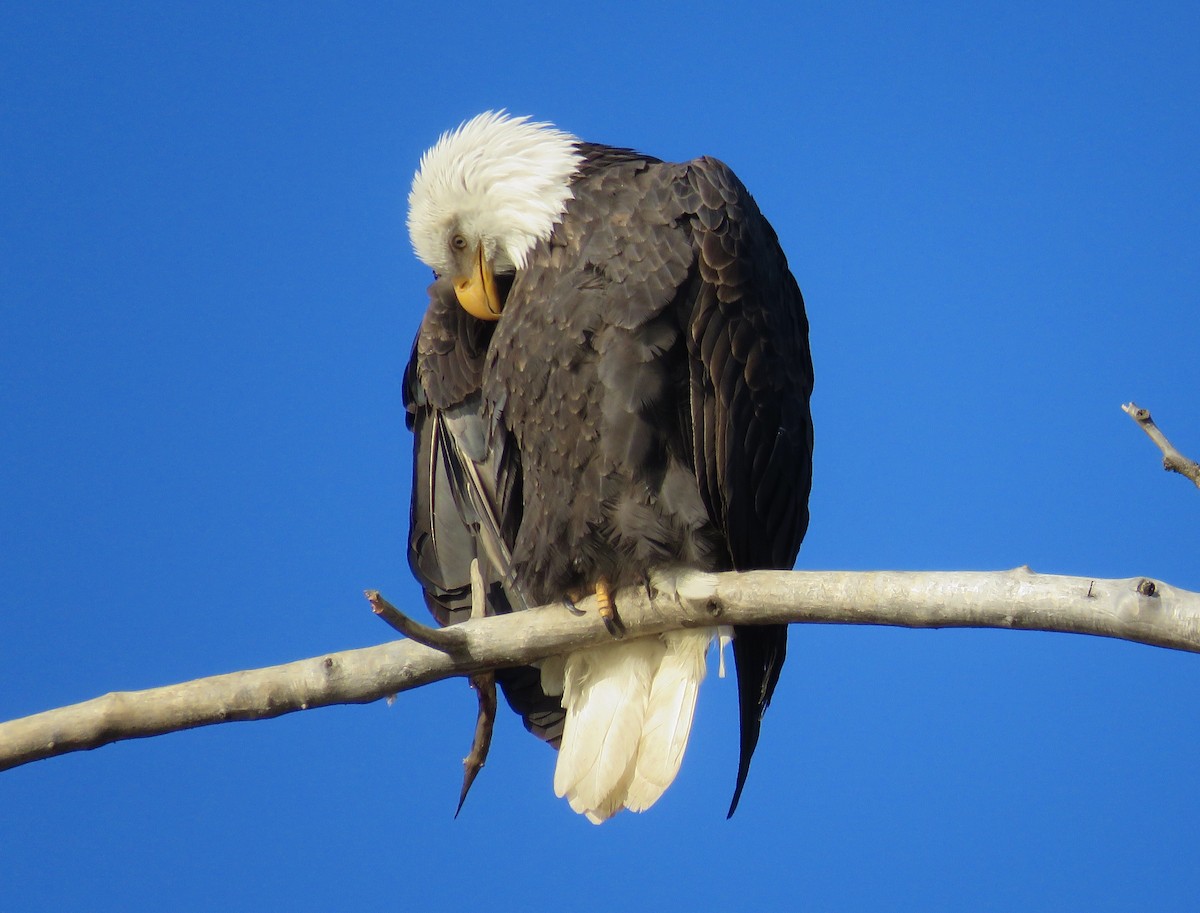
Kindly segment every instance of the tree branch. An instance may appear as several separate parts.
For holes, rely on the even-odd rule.
[[[382,596],[379,591],[370,589],[363,592],[372,607],[373,612],[399,633],[409,639],[444,652],[454,654],[460,652],[466,643],[458,626],[443,628],[430,627],[415,621],[402,613]]]
[[[1146,433],[1155,443],[1163,454],[1163,466],[1165,470],[1176,472],[1190,479],[1196,486],[1200,488],[1200,464],[1186,457],[1176,449],[1155,424],[1148,409],[1141,408],[1130,402],[1121,407]]]
[[[460,813],[471,786],[486,762],[490,749],[497,707],[496,676],[494,669],[471,675],[469,680],[477,695],[478,705],[477,721],[470,752],[463,760],[464,777],[454,817]],[[472,589],[472,605],[471,618],[478,619],[486,617],[486,591],[478,560],[473,558],[470,565],[470,574]]]
[[[1039,575],[1023,567],[1009,572],[754,572],[711,575],[685,571],[673,578],[656,578],[653,601],[643,587],[617,593],[619,611],[631,638],[683,627],[801,622],[889,625],[917,628],[988,627],[1093,634],[1200,653],[1200,595],[1144,578],[1112,580]],[[577,618],[559,604],[503,616],[471,620],[457,626],[453,655],[410,639],[136,692],[119,692],[0,724],[0,770],[68,752],[91,749],[114,742],[218,723],[269,718],[332,704],[368,703],[439,679],[536,661],[552,654],[612,642],[591,598],[580,606],[592,610]]]

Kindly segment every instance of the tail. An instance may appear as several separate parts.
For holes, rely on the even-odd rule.
[[[646,810],[658,799],[677,775],[690,733],[698,688],[706,672],[705,654],[715,632],[710,629],[672,632],[659,636],[577,652],[567,657],[563,674],[563,705],[566,715],[554,782],[556,795],[567,798],[572,808],[598,824],[624,807],[634,811]]]

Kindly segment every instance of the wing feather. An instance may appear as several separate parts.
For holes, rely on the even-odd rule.
[[[413,482],[408,555],[412,571],[423,587],[426,603],[440,624],[454,624],[471,616],[470,564],[477,558],[484,573],[489,613],[504,613],[524,606],[524,596],[512,578],[511,542],[520,503],[520,468],[518,452],[510,436],[490,426],[481,406],[481,376],[493,326],[470,318],[459,308],[449,284],[439,280],[430,287],[430,302],[405,373],[404,390],[407,422],[414,435]],[[539,671],[531,666],[496,670],[497,679],[511,707],[521,715],[530,731],[556,746],[561,735],[563,714],[559,701],[541,690]]]
[[[694,462],[703,500],[724,533],[734,569],[792,568],[808,523],[807,501],[811,484],[812,428],[809,407],[813,376],[804,303],[774,232],[738,179],[723,163],[706,157],[689,163],[677,187],[689,215],[700,287],[686,304],[689,326]],[[741,738],[738,776],[729,815],[736,809],[758,738],[762,716],[774,691],[786,651],[786,626],[736,627],[734,653],[738,671]]]

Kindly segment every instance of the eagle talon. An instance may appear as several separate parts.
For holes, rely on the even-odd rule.
[[[607,614],[601,614],[601,618],[605,625],[607,632],[615,639],[623,639],[627,633],[627,629],[618,615],[611,611]]]
[[[578,608],[574,599],[569,595],[564,595],[562,598],[562,603],[565,609],[576,617],[580,617],[585,616],[586,612]]]
[[[598,612],[609,634],[616,639],[621,639],[627,634],[627,629],[617,613],[615,605],[607,579],[602,577],[596,581],[595,591],[598,607]]]

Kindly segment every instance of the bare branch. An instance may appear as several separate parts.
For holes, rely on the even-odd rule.
[[[470,682],[478,697],[478,709],[476,726],[471,749],[467,757],[463,759],[464,776],[459,799],[455,812],[455,818],[460,813],[470,789],[478,774],[485,764],[490,748],[497,708],[496,677],[494,671],[470,675]]]
[[[1148,409],[1141,408],[1131,402],[1120,407],[1147,433],[1163,453],[1163,465],[1164,469],[1178,473],[1190,479],[1196,486],[1200,488],[1200,464],[1186,457],[1176,449],[1155,424]]]
[[[891,625],[917,628],[991,627],[1093,634],[1200,653],[1200,595],[1144,578],[1113,580],[1038,575],[1022,568],[1006,572],[753,572],[710,575],[684,571],[673,580],[655,580],[658,591],[653,601],[642,586],[620,591],[616,598],[630,638],[682,627],[791,622]],[[560,652],[612,642],[597,611],[576,617],[560,604],[519,613],[467,621],[454,628],[463,645],[454,655],[408,640],[136,692],[116,692],[88,701],[0,724],[0,769],[115,742],[217,723],[268,718],[331,704],[366,703],[440,679],[531,662]],[[595,610],[594,597],[581,605]]]
[[[470,752],[463,761],[464,775],[455,817],[460,813],[469,791],[479,772],[485,764],[490,750],[497,707],[496,678],[494,670],[470,675],[471,686],[477,692],[478,704],[477,720]],[[478,559],[471,559],[470,574],[472,589],[472,605],[471,618],[484,618],[486,614],[486,592]]]
[[[460,652],[464,646],[464,639],[458,628],[437,628],[424,625],[406,616],[382,596],[378,590],[365,590],[364,594],[370,603],[375,614],[385,621],[395,630],[413,641],[450,653]]]

